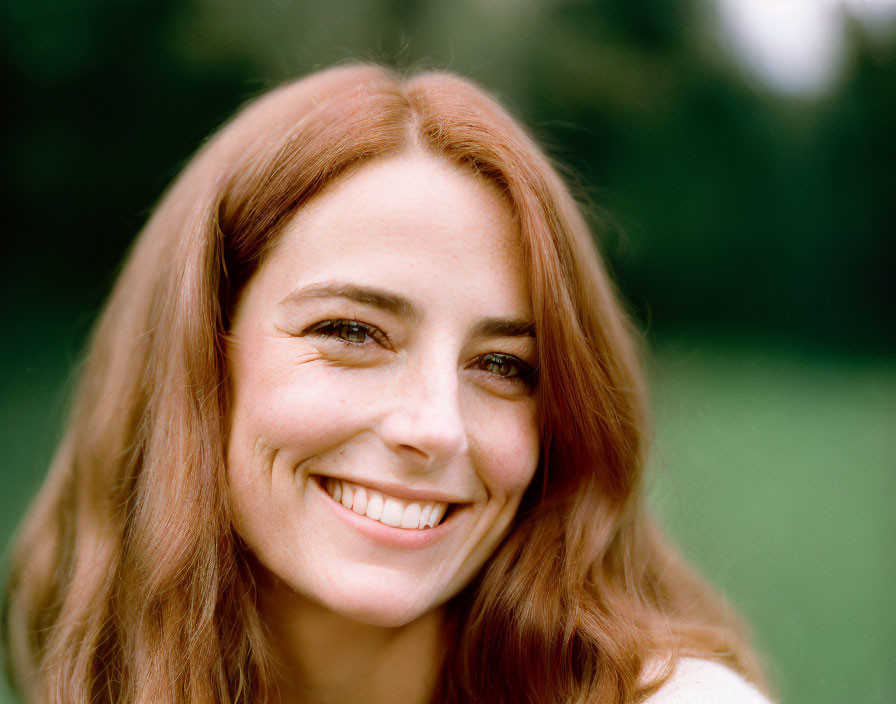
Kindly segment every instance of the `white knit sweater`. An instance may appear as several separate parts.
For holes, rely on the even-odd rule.
[[[646,700],[645,704],[772,704],[767,698],[738,674],[723,665],[711,661],[689,658],[683,658],[672,676],[660,690]]]

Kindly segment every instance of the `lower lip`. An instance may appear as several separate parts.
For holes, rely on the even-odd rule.
[[[311,481],[321,495],[324,502],[334,514],[351,525],[365,536],[379,543],[401,548],[418,549],[429,547],[452,531],[463,511],[456,506],[449,517],[437,526],[423,529],[408,529],[396,528],[359,514],[337,502],[323,489],[317,481]]]

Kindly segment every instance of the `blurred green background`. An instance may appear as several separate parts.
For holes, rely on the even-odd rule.
[[[734,0],[603,0],[592,2],[553,0],[361,0],[320,4],[279,0],[7,0],[0,9],[2,47],[2,237],[0,289],[3,341],[0,353],[0,538],[6,546],[51,457],[84,339],[128,246],[163,188],[207,135],[247,100],[281,81],[348,59],[373,59],[401,69],[443,66],[477,79],[499,96],[570,173],[575,192],[586,203],[611,269],[646,334],[657,427],[651,493],[659,511],[688,554],[749,617],[783,703],[892,702],[896,685],[896,511],[896,323],[894,287],[896,192],[896,34],[891,15],[862,16],[849,1],[815,3],[835,10],[829,75],[813,82],[762,70],[732,23]],[[773,68],[808,55],[814,24],[794,14],[769,25],[778,44],[790,37]],[[754,11],[772,0],[749,0]],[[0,689],[0,702],[16,700]]]

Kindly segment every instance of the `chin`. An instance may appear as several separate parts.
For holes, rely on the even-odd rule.
[[[387,601],[366,598],[347,602],[324,603],[324,606],[344,617],[368,625],[389,628],[398,628],[409,624],[438,607],[431,605],[424,606],[416,603],[405,603],[401,600],[392,599]]]
[[[429,611],[422,612],[418,609],[400,610],[384,609],[376,605],[365,605],[359,608],[351,609],[342,614],[346,617],[363,624],[387,628],[399,628],[412,622]]]
[[[342,590],[338,593],[329,592],[326,597],[315,599],[326,608],[344,617],[368,625],[393,628],[405,626],[444,604],[444,599],[427,598],[423,595],[408,593],[392,588],[372,588],[368,585],[360,585],[355,589]]]

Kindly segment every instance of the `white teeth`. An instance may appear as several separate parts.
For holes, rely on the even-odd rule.
[[[442,502],[428,502],[424,503],[404,500],[388,496],[374,490],[337,479],[327,478],[323,486],[330,497],[356,513],[397,528],[408,529],[424,529],[437,525],[447,509],[449,504]]]
[[[434,507],[429,519],[428,524],[432,527],[439,523],[448,507],[448,505],[444,503],[437,503]]]
[[[391,497],[386,497],[384,503],[381,522],[394,527],[400,527],[404,507],[400,501]]]
[[[366,513],[366,517],[376,520],[380,520],[383,512],[383,497],[379,493],[371,491],[368,502]]]
[[[429,518],[435,505],[431,502],[425,504],[421,512],[419,523],[419,528],[429,527]]]
[[[342,491],[342,482],[333,479],[329,479],[327,483],[328,485],[327,487],[330,494],[333,498],[337,502],[341,501]],[[332,485],[332,489],[330,488]]]
[[[342,505],[347,508],[351,508],[353,503],[353,487],[347,483],[343,483],[343,488],[341,500]]]
[[[421,511],[421,506],[417,503],[410,503],[405,509],[401,519],[400,527],[405,529],[418,528]]]
[[[352,510],[359,515],[365,515],[368,503],[368,495],[366,489],[363,487],[357,487],[354,493],[354,497],[352,506]]]

